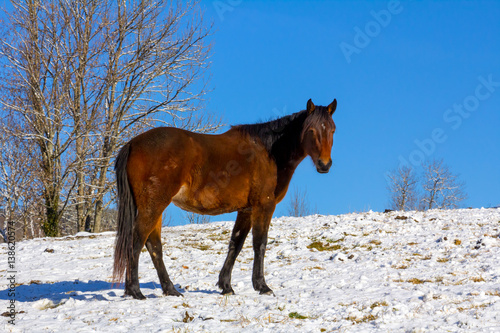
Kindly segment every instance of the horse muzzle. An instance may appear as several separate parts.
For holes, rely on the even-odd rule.
[[[328,173],[330,168],[332,166],[332,162],[331,158],[327,164],[326,164],[320,159],[319,158],[316,164],[317,171],[320,173]]]

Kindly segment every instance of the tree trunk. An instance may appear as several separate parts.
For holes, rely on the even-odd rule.
[[[56,237],[60,235],[59,224],[59,218],[60,220],[59,211],[59,199],[56,193],[47,193],[45,197],[46,207],[46,219],[44,222],[42,227],[46,237]]]
[[[103,204],[102,200],[96,200],[95,210],[94,225],[94,232],[98,232],[97,233],[102,231],[102,224],[103,208]]]

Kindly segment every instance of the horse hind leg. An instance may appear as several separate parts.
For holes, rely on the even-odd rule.
[[[139,278],[138,275],[139,259],[141,251],[144,246],[146,241],[154,228],[155,219],[151,218],[150,214],[143,214],[140,210],[135,220],[132,233],[133,243],[132,255],[127,264],[127,270],[125,284],[125,295],[129,295],[136,299],[145,299],[145,297],[140,290]]]
[[[166,296],[184,296],[176,290],[172,282],[169,277],[162,258],[161,230],[161,223],[162,221],[160,217],[156,222],[156,226],[149,236],[146,242],[146,246],[151,257],[155,268],[158,274],[159,279],[162,287],[163,293]]]
[[[127,269],[125,283],[125,295],[131,296],[136,299],[141,299],[141,300],[146,298],[140,290],[140,287],[138,275],[138,266],[140,253],[144,245],[145,241],[145,237],[139,233],[135,227],[133,233],[133,243],[132,258],[129,258],[127,265]]]

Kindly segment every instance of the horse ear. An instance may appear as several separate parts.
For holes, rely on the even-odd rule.
[[[330,115],[334,115],[333,114],[335,111],[337,106],[337,102],[335,98],[334,100],[328,107],[328,111]]]
[[[306,109],[309,114],[313,112],[315,108],[315,106],[310,98],[307,103],[307,107]]]

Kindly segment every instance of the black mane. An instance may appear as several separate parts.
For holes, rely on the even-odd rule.
[[[262,143],[269,154],[278,164],[290,160],[300,147],[300,142],[304,124],[308,114],[305,110],[270,121],[261,123],[232,126],[232,128],[248,135],[253,138],[258,138]]]

